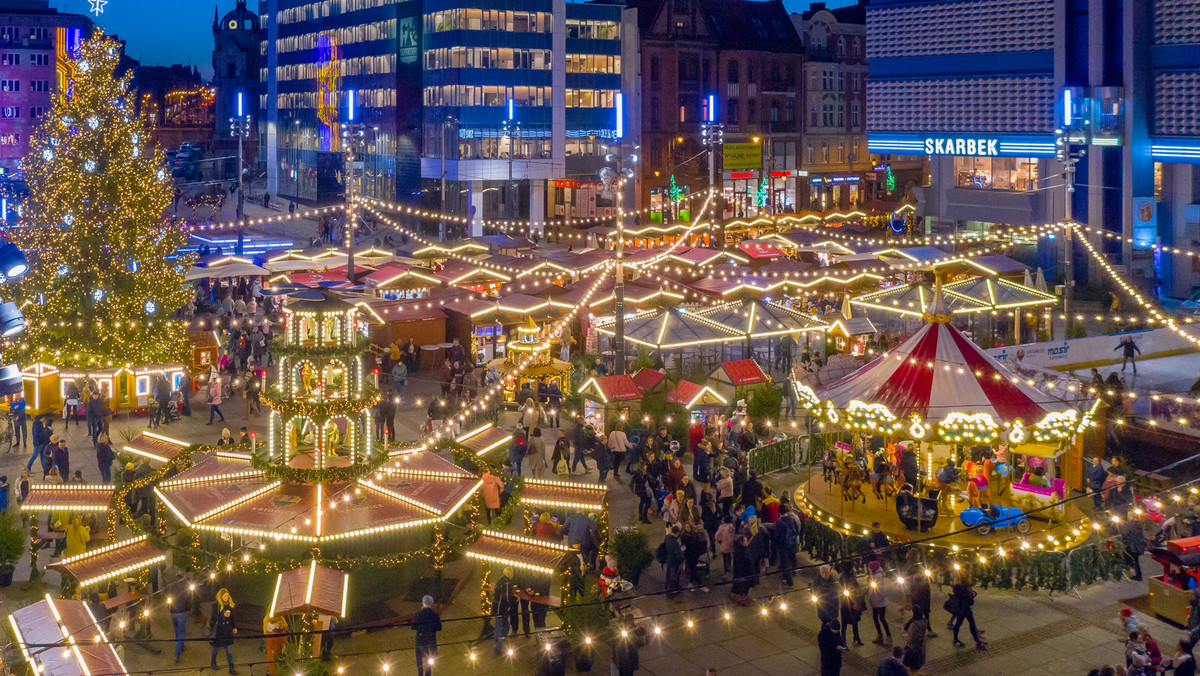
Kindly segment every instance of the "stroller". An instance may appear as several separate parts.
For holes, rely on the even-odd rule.
[[[180,390],[175,390],[171,395],[167,402],[163,415],[163,420],[168,423],[183,419],[182,410],[184,393]]]

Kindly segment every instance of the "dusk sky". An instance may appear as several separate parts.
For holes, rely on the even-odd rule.
[[[204,77],[211,77],[212,25],[213,9],[217,7],[221,16],[235,6],[235,0],[222,0],[215,2],[208,0],[108,0],[99,16],[89,13],[90,0],[50,0],[51,5],[60,11],[88,15],[109,33],[115,33],[127,42],[129,55],[147,65],[168,65],[176,63],[199,66]],[[800,0],[786,0],[785,4],[792,13],[802,11],[810,3]],[[827,0],[827,6],[835,7],[851,4],[856,0]],[[257,12],[258,0],[249,0],[248,6]]]

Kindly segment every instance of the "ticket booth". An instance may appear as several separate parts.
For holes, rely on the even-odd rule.
[[[1153,614],[1181,625],[1186,625],[1193,591],[1200,582],[1200,536],[1168,541],[1166,548],[1154,548],[1150,550],[1151,557],[1162,566],[1163,571],[1160,575],[1148,577],[1149,597],[1149,609]]]

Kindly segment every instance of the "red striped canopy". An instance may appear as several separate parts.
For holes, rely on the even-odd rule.
[[[1048,413],[1068,408],[1067,403],[1020,380],[1014,381],[1011,374],[948,323],[928,323],[903,343],[854,372],[817,391],[817,395],[822,401],[829,400],[839,409],[845,409],[852,400],[885,405],[897,418],[904,419],[916,413],[927,422],[941,420],[952,412],[985,413],[1000,421],[1009,422],[1019,418],[1028,425],[1038,422]]]

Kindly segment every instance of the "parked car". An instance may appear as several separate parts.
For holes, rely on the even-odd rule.
[[[1028,533],[1031,528],[1030,520],[1020,508],[993,505],[982,509],[973,507],[965,509],[960,513],[959,518],[966,527],[975,528],[980,535],[986,535],[996,528],[1015,527],[1018,532],[1024,534]]]

